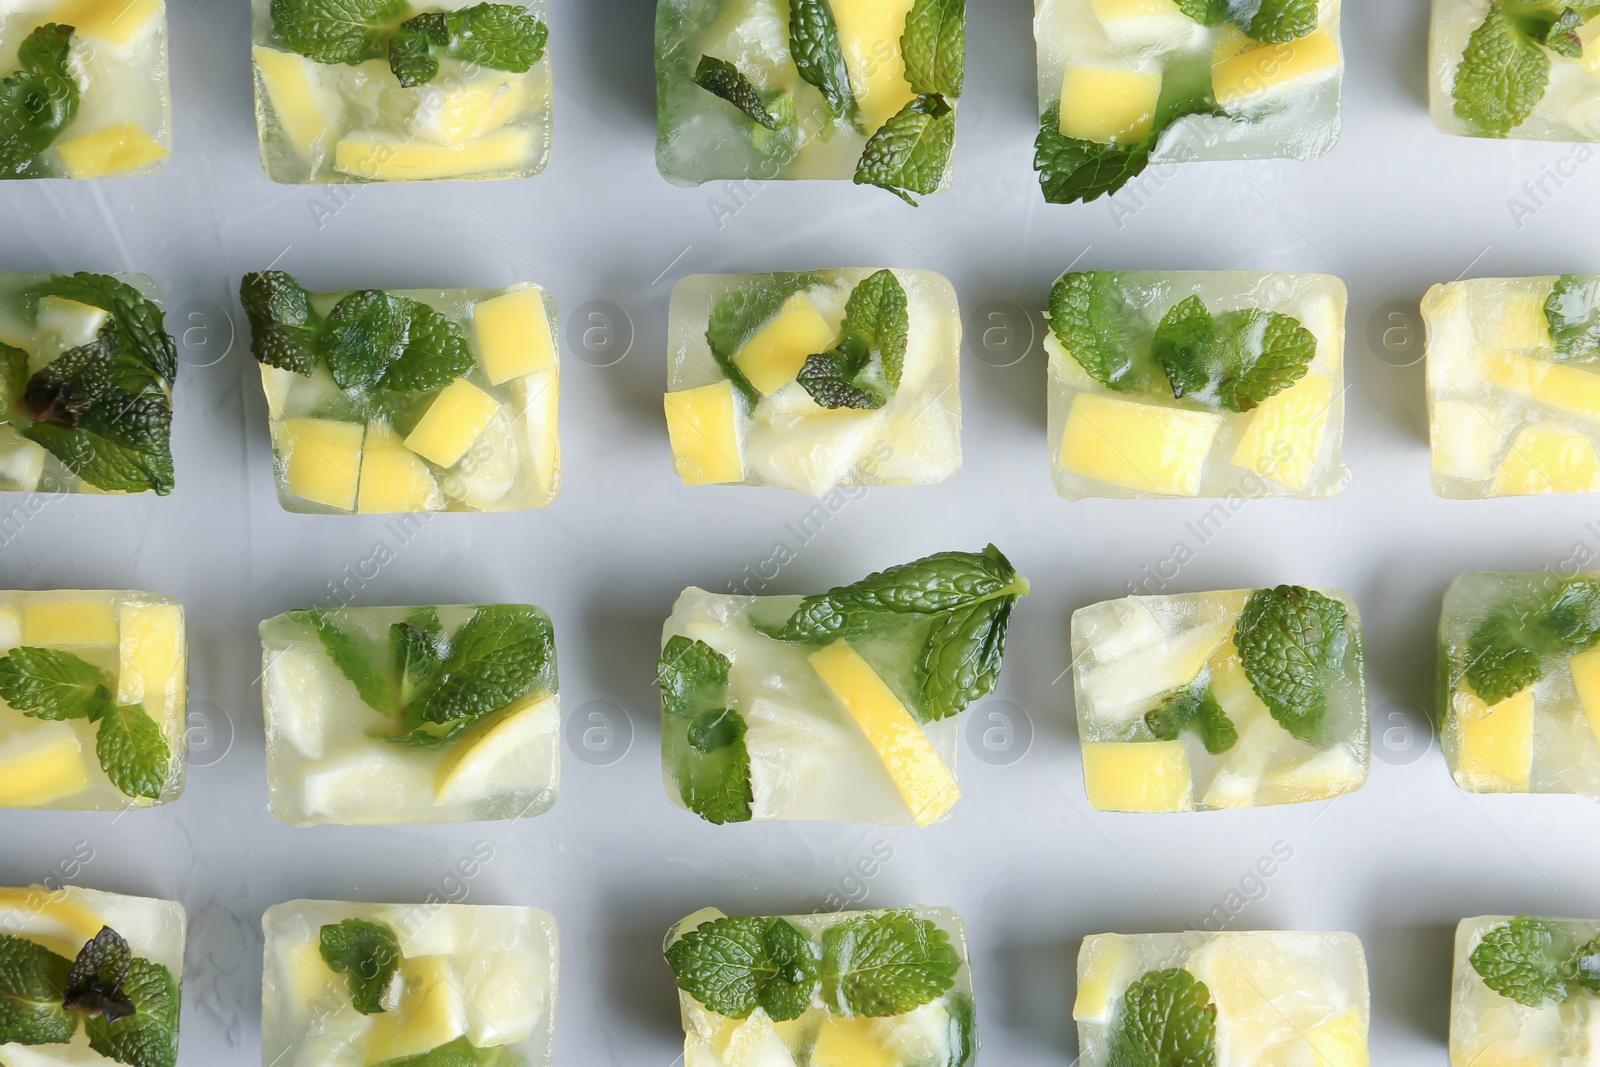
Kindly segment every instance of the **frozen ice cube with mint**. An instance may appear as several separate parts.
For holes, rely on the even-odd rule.
[[[1514,1063],[1537,1067],[1585,1067],[1592,1060],[1595,1028],[1600,1019],[1600,923],[1594,920],[1502,915],[1469,917],[1461,920],[1456,932],[1449,1032],[1451,1067]]]

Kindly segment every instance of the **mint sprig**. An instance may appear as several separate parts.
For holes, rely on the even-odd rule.
[[[170,971],[164,966],[136,956],[131,962],[123,989],[136,1007],[134,1015],[112,1021],[103,1016],[85,1017],[84,1024],[89,1046],[101,1055],[132,1067],[175,1067],[178,1047],[179,988]]]
[[[0,933],[0,1045],[13,1043],[30,1046],[67,1043],[76,1031],[77,1017],[64,1006],[65,989],[72,962],[30,940]]]
[[[1153,333],[1141,306],[1131,299],[1117,271],[1091,271],[1064,274],[1054,285],[1048,306],[1052,332],[1063,349],[1095,380],[1115,391],[1129,391],[1139,384],[1135,355],[1150,348]]]
[[[840,41],[837,24],[828,0],[791,0],[789,29],[791,56],[802,79],[819,89],[835,117],[852,116],[856,108]]]
[[[763,101],[760,92],[751,80],[731,63],[708,55],[702,55],[693,78],[694,83],[735,107],[753,121],[769,130],[778,130],[780,120],[770,112]]]
[[[133,1016],[137,1009],[124,987],[129,977],[133,958],[129,943],[111,927],[103,927],[100,932],[81,949],[67,976],[64,992],[65,1006],[86,1017],[102,1016],[109,1023]]]
[[[1184,14],[1208,27],[1220,26],[1228,22],[1232,17],[1226,0],[1176,0],[1176,4]]]
[[[837,1013],[870,1017],[886,1017],[904,1014],[939,998],[952,988],[963,961],[945,931],[935,924],[906,910],[854,916],[825,929],[822,940],[822,991],[825,1002]]]
[[[1341,668],[1354,647],[1345,606],[1339,602],[1308,588],[1288,585],[1254,591],[1248,599],[1235,628],[1234,642],[1247,678],[1276,721],[1294,737],[1317,745],[1326,741],[1327,681],[1331,673]]]
[[[410,11],[406,0],[272,0],[271,12],[274,28],[289,48],[319,63],[353,65],[386,56],[390,37]]]
[[[1557,358],[1566,362],[1591,362],[1600,360],[1600,275],[1562,275],[1557,280],[1545,303],[1544,310]]]
[[[499,1045],[487,1048],[480,1048],[472,1045],[468,1037],[463,1036],[424,1053],[382,1061],[375,1067],[523,1067],[527,1060],[510,1045]]]
[[[705,923],[688,932],[667,948],[665,954],[679,987],[711,1011],[728,1018],[745,1019],[760,1006],[776,1023],[800,1018],[810,1006],[820,986],[818,951],[811,938],[787,920],[745,917],[724,917]]]
[[[50,148],[77,115],[81,94],[68,63],[74,27],[51,23],[39,26],[21,43],[17,55],[17,69],[0,81],[0,178],[26,175],[40,155]]]
[[[1542,591],[1530,597],[1512,597],[1489,612],[1468,639],[1464,669],[1465,678],[1475,693],[1489,705],[1498,704],[1539,681],[1543,675],[1546,657],[1574,655],[1600,642],[1600,585],[1581,577],[1562,581],[1554,589]]]
[[[1155,359],[1165,369],[1175,397],[1235,412],[1248,412],[1304,377],[1317,351],[1317,338],[1292,317],[1255,308],[1228,311],[1214,317],[1198,296],[1190,296],[1170,309],[1157,328],[1153,341]]]
[[[681,800],[689,810],[716,825],[752,820],[749,752],[745,740],[747,725],[742,717],[726,704],[731,661],[703,642],[675,634],[667,643],[657,665],[663,708],[663,759],[672,771]]]
[[[1286,43],[1311,34],[1317,29],[1319,0],[1263,0],[1255,15],[1242,27],[1250,38],[1265,44]]]
[[[830,351],[810,356],[796,378],[818,405],[831,409],[849,408],[875,410],[884,406],[897,389],[902,375],[909,334],[909,313],[906,292],[891,270],[880,270],[854,287],[847,303],[840,342]]]
[[[789,298],[821,282],[821,277],[814,273],[781,273],[749,281],[719,298],[709,315],[706,339],[713,358],[735,388],[752,406],[760,401],[760,394],[734,362],[734,358],[749,340],[778,315]]]
[[[901,38],[901,51],[905,66],[905,77],[913,92],[920,95],[935,94],[947,97],[959,97],[963,91],[966,47],[966,0],[916,0],[906,19],[904,32]]]
[[[893,193],[912,206],[917,206],[911,194],[928,195],[938,191],[948,169],[955,138],[955,110],[942,94],[922,94],[908,103],[872,135],[864,149],[853,179],[855,184],[876,186]]]
[[[1471,34],[1456,72],[1453,90],[1455,114],[1467,123],[1474,135],[1503,138],[1527,120],[1547,92],[1552,62],[1539,44],[1553,23],[1550,16],[1532,18],[1523,5],[1494,0],[1483,22]]]
[[[1569,993],[1564,965],[1568,955],[1564,934],[1555,923],[1543,918],[1519,916],[1486,932],[1469,957],[1469,963],[1492,991],[1531,1008],[1564,1001]]]
[[[1216,699],[1209,686],[1192,686],[1173,695],[1160,706],[1146,713],[1145,725],[1159,740],[1176,741],[1184,731],[1193,730],[1201,739],[1208,753],[1218,755],[1229,751],[1240,739],[1236,727]]]
[[[430,83],[439,74],[441,54],[473,66],[524,74],[543,58],[548,39],[548,27],[518,5],[482,3],[452,12],[430,12],[416,15],[401,23],[390,40],[388,56],[392,71],[403,88]]]
[[[319,932],[319,955],[334,973],[345,974],[349,993],[355,1009],[366,1016],[385,1012],[384,999],[402,959],[398,939],[389,926],[360,919],[346,919],[339,923],[323,925]]]
[[[1216,1067],[1216,1007],[1206,986],[1186,970],[1176,968],[1147,972],[1124,992],[1111,1036],[1110,1064],[1114,1067]]]

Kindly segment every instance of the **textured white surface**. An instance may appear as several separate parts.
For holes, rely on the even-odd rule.
[[[1600,809],[1577,797],[1464,797],[1436,749],[1407,766],[1391,713],[1432,702],[1436,618],[1446,584],[1465,569],[1531,570],[1600,557],[1600,499],[1581,497],[1451,502],[1430,495],[1422,370],[1372,356],[1369,332],[1400,342],[1427,287],[1460,274],[1515,277],[1600,269],[1600,163],[1574,146],[1445,137],[1427,116],[1427,5],[1354,0],[1346,7],[1345,139],[1325,160],[1162,167],[1111,204],[1047,208],[1029,166],[1037,123],[1031,5],[1019,0],[977,4],[953,190],[913,212],[884,193],[831,184],[674,188],[655,173],[651,2],[555,0],[552,15],[558,115],[552,166],[537,180],[466,186],[281,188],[260,173],[252,115],[247,4],[173,0],[176,156],[162,176],[125,183],[0,187],[0,269],[146,270],[162,281],[183,343],[175,442],[179,486],[171,498],[0,500],[0,587],[148,588],[183,600],[193,640],[192,702],[233,744],[198,754],[180,803],[121,817],[0,812],[0,885],[64,877],[80,885],[182,900],[191,918],[181,1057],[184,1067],[251,1067],[258,1062],[262,910],[293,897],[421,902],[431,893],[550,910],[565,939],[558,1063],[669,1067],[682,1047],[674,987],[659,948],[669,925],[705,904],[756,915],[917,903],[953,907],[967,920],[986,1065],[1041,1067],[1072,1061],[1074,963],[1084,934],[1178,930],[1221,912],[1231,929],[1346,929],[1362,936],[1372,970],[1374,1063],[1422,1067],[1444,1059],[1454,927],[1467,914],[1591,915]],[[1352,286],[1347,448],[1354,483],[1331,502],[1253,501],[1202,524],[1215,502],[1062,502],[1049,485],[1042,350],[1007,368],[964,358],[965,468],[948,486],[871,490],[828,507],[779,490],[682,488],[673,472],[662,415],[669,288],[680,275],[890,263],[949,275],[969,316],[993,300],[1042,311],[1052,280],[1075,259],[1080,267],[1337,272]],[[963,727],[964,800],[948,822],[928,831],[775,823],[718,830],[698,825],[662,796],[653,670],[663,621],[684,587],[806,593],[924,553],[996,541],[1035,586],[1018,608],[1000,698],[1028,710],[1033,750],[1011,767],[974,759],[970,741],[1000,724],[980,719]],[[548,285],[564,309],[563,493],[548,510],[514,515],[444,515],[403,526],[389,519],[287,515],[274,498],[264,399],[241,335],[221,362],[239,275],[277,261],[315,287]],[[548,815],[517,825],[293,830],[267,814],[256,624],[280,611],[329,602],[336,592],[363,605],[501,601],[539,603],[557,622],[565,716],[563,797]],[[1281,581],[1338,588],[1356,598],[1368,633],[1376,760],[1366,789],[1328,804],[1163,818],[1087,813],[1065,671],[1071,610],[1119,595],[1249,587]],[[581,362],[571,342],[604,340],[584,305],[602,299],[628,311],[636,330],[630,355],[606,369]],[[571,742],[606,740],[600,700],[628,711],[632,750],[609,767],[582,762]],[[1255,866],[1281,840],[1294,854],[1267,878]]]

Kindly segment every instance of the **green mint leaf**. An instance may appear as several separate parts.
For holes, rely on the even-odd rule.
[[[759,1005],[774,1022],[784,1022],[799,1019],[811,1006],[820,985],[820,957],[816,946],[810,936],[785,919],[777,918],[769,922],[763,938],[763,946],[770,969],[764,972],[758,994]]]
[[[908,301],[904,288],[891,270],[879,270],[856,285],[847,302],[842,331],[845,338],[860,341],[880,366],[882,375],[892,390],[898,388],[903,372],[910,327]]]
[[[1308,35],[1317,29],[1319,0],[1263,0],[1260,7],[1247,26],[1242,27],[1252,39],[1267,44],[1286,43]]]
[[[18,51],[18,69],[0,81],[0,176],[21,175],[54,142],[77,115],[81,95],[68,63],[73,27],[51,23],[39,26],[23,41]]]
[[[1175,397],[1194,400],[1211,407],[1240,412],[1252,410],[1265,400],[1287,388],[1303,377],[1316,353],[1317,340],[1292,317],[1256,309],[1231,311],[1214,318],[1198,296],[1191,296],[1171,308],[1158,327],[1152,344],[1155,357],[1166,371]]]
[[[1177,5],[1184,14],[1208,27],[1221,26],[1232,19],[1227,0],[1176,0]]]
[[[82,480],[100,489],[112,492],[139,493],[153,490],[159,495],[169,495],[175,481],[169,450],[161,449],[145,452],[84,430],[39,423],[25,429],[24,436],[45,448]]]
[[[1567,962],[1564,972],[1569,981],[1578,985],[1592,995],[1600,996],[1600,936],[1579,947]]]
[[[149,370],[164,387],[170,388],[176,378],[177,358],[176,342],[166,330],[162,308],[133,286],[112,276],[80,272],[72,275],[56,275],[30,291],[30,296],[54,296],[72,300],[107,311],[117,328],[119,355],[130,364],[140,364]],[[132,388],[127,381],[123,388]]]
[[[0,1045],[11,1044],[31,1045],[62,1044],[70,1041],[76,1029],[77,1017],[63,1006],[64,992],[72,963],[31,940],[0,933]]]
[[[428,13],[412,17],[400,25],[389,43],[388,60],[391,70],[403,88],[410,88],[431,82],[438,74],[441,65],[432,50],[435,45],[443,45],[449,40],[443,13]]]
[[[868,1017],[885,1017],[904,1014],[934,1000],[952,988],[963,962],[943,929],[906,911],[857,916],[840,922],[824,931],[822,977],[824,998],[835,1012]]]
[[[1126,391],[1136,386],[1135,355],[1151,344],[1151,331],[1142,307],[1130,299],[1119,274],[1108,270],[1064,274],[1055,284],[1050,297],[1049,314],[1052,332],[1063,349],[1094,379],[1112,390]]]
[[[69,652],[24,646],[14,649],[0,660],[0,698],[13,709],[34,718],[56,721],[80,718],[96,718],[110,701],[113,681],[106,672]]]
[[[1219,350],[1216,321],[1198,296],[1193,295],[1173,306],[1158,325],[1153,340],[1153,353],[1167,374],[1175,397],[1181,399],[1195,394],[1216,393],[1218,381],[1233,369],[1224,365],[1228,354]]]
[[[998,683],[1004,654],[1008,623],[1017,598],[1012,595],[956,609],[931,631],[919,668],[922,713],[930,721],[940,720],[960,713],[973,703],[992,693]]]
[[[1177,740],[1184,730],[1193,730],[1200,736],[1209,754],[1218,755],[1228,751],[1237,743],[1239,735],[1233,723],[1207,686],[1197,686],[1176,693],[1161,706],[1145,713],[1145,725],[1157,738],[1167,741]]]
[[[722,1016],[737,1019],[747,1018],[758,1005],[763,973],[771,969],[764,938],[766,921],[758,918],[724,917],[703,924],[682,936],[665,950],[665,956],[674,973],[677,985],[706,1008]]]
[[[793,60],[801,78],[817,88],[834,114],[841,117],[851,114],[856,108],[835,19],[828,0],[790,0],[790,47]]]
[[[136,1007],[135,1014],[112,1022],[101,1016],[86,1018],[84,1024],[90,1047],[101,1055],[132,1067],[175,1067],[178,1045],[179,989],[168,968],[136,956],[132,961],[123,989]]]
[[[463,1036],[427,1052],[416,1055],[382,1061],[375,1067],[524,1067],[527,1060],[510,1045],[500,1045],[488,1048],[479,1048],[472,1045],[468,1037]]]
[[[0,341],[0,423],[12,418],[14,408],[21,399],[30,377],[28,352]]]
[[[972,998],[962,993],[955,993],[946,1000],[950,1020],[949,1041],[949,1056],[946,1067],[968,1067],[975,1062],[978,1045],[976,1033],[976,1014],[975,1005]]]
[[[927,195],[937,192],[947,172],[955,136],[955,111],[942,95],[924,94],[912,100],[886,122],[868,141],[853,177],[854,184],[875,186],[893,193],[913,206],[917,203],[909,194]]]
[[[326,357],[336,383],[344,390],[370,388],[378,382],[406,349],[415,302],[377,290],[365,290],[353,294],[340,301],[328,316],[323,340]]]
[[[888,396],[869,385],[858,384],[858,379],[868,366],[869,353],[864,343],[854,339],[848,339],[834,350],[809,356],[797,376],[797,381],[820,407],[831,409],[878,410],[887,403]]]
[[[1207,987],[1182,968],[1148,972],[1125,991],[1111,1038],[1110,1067],[1216,1067],[1216,1009]]]
[[[390,365],[379,383],[384,390],[407,392],[428,392],[439,389],[470,373],[476,361],[463,328],[428,305],[408,300],[410,316],[406,342],[400,356]]]
[[[1457,70],[1453,91],[1455,113],[1479,136],[1504,137],[1525,121],[1545,95],[1550,75],[1550,58],[1526,32],[1503,0],[1494,0],[1485,19],[1471,34]]]
[[[1562,974],[1561,932],[1549,920],[1521,915],[1486,932],[1469,957],[1470,963],[1489,988],[1500,995],[1531,1008],[1564,1001],[1569,993]]]
[[[407,726],[442,740],[539,689],[553,693],[557,687],[554,631],[548,618],[536,609],[521,605],[491,605],[480,607],[452,638],[449,653],[440,669],[438,681],[428,694],[407,706]]]
[[[748,729],[740,716],[729,709],[716,709],[702,713],[691,722],[687,731],[687,739],[691,748],[702,755],[709,754],[742,742]]]
[[[906,70],[906,79],[914,93],[959,97],[963,91],[966,47],[966,0],[917,0],[906,19],[904,32],[900,44]]]
[[[1489,705],[1497,704],[1536,683],[1543,675],[1543,654],[1535,648],[1521,618],[1509,611],[1494,611],[1482,621],[1469,638],[1465,667],[1465,678],[1475,693]]]
[[[106,709],[98,720],[96,750],[100,765],[114,785],[127,796],[159,800],[170,774],[171,753],[159,725],[146,713],[141,705],[115,705]]]
[[[86,1017],[103,1017],[108,1023],[134,1016],[136,1007],[124,988],[130,973],[133,956],[127,941],[111,927],[102,927],[98,934],[81,949],[67,977],[64,993],[65,1006]]]
[[[359,919],[346,919],[339,923],[321,926],[319,937],[319,950],[322,959],[333,972],[347,975],[348,990],[356,1010],[367,1016],[385,1012],[383,1001],[401,961],[399,943],[392,929],[386,925]]]
[[[317,341],[319,324],[310,304],[309,295],[294,277],[282,271],[271,270],[246,274],[241,282],[240,298],[252,331],[251,351],[259,362],[305,376],[311,376],[319,360]]]
[[[1070,137],[1060,132],[1060,108],[1058,103],[1051,105],[1041,117],[1039,134],[1036,140],[1034,164],[1046,202],[1053,204],[1090,202],[1118,191],[1147,168],[1155,137],[1137,143],[1109,144]]]
[[[1565,581],[1533,620],[1534,627],[1559,655],[1570,656],[1586,650],[1600,640],[1600,584],[1587,579],[1575,578]]]
[[[357,631],[344,625],[342,613],[336,611],[307,610],[292,613],[312,628],[335,666],[353,684],[364,703],[383,714],[394,715],[398,713],[397,693],[393,681],[377,666],[379,655],[372,642]]]
[[[416,612],[405,622],[392,625],[390,629],[391,654],[395,666],[394,675],[399,681],[399,706],[404,707],[432,687],[442,670],[449,645],[436,609],[426,608]]]
[[[657,674],[661,685],[663,708],[668,716],[679,719],[693,719],[709,708],[722,709],[731,664],[728,659],[703,642],[675,634],[667,643],[657,665]]]
[[[667,642],[657,666],[663,705],[663,758],[671,768],[682,801],[689,810],[717,825],[752,820],[749,752],[744,740],[747,728],[742,716],[725,705],[731,661],[704,643],[677,634]]]
[[[1276,721],[1297,738],[1315,744],[1325,743],[1327,730],[1325,681],[1328,673],[1341,667],[1352,644],[1347,611],[1342,603],[1302,586],[1284,586],[1252,592],[1238,621],[1234,639],[1247,678]]]
[[[274,28],[288,48],[319,63],[356,65],[367,60],[387,57],[389,38],[410,10],[406,0],[272,0],[271,12]]]
[[[517,5],[483,3],[448,13],[426,13],[410,17],[397,28],[388,46],[390,68],[404,88],[431,83],[441,67],[433,49],[469,65],[524,74],[543,57],[548,38],[547,26]]]
[[[1581,59],[1584,49],[1584,43],[1578,31],[1588,20],[1588,16],[1571,8],[1564,10],[1546,33],[1543,42],[1551,51],[1566,58]]]
[[[769,130],[778,130],[780,120],[767,109],[756,86],[730,62],[703,54],[693,77],[694,82],[715,96],[731,104],[755,122]]]
[[[1557,356],[1564,361],[1600,361],[1600,275],[1562,275],[1556,282],[1545,304],[1545,312]]]
[[[758,282],[744,284],[718,299],[709,317],[706,339],[712,355],[725,375],[752,406],[762,398],[733,360],[746,343],[777,315],[790,297],[819,283],[819,276],[811,273],[776,274]]]

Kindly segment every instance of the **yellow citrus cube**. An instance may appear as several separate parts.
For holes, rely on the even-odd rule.
[[[408,448],[440,467],[453,467],[475,443],[501,408],[501,403],[465,379],[457,379],[441,391],[404,443]]]
[[[1537,286],[1532,289],[1521,289],[1501,294],[1494,309],[1495,323],[1493,335],[1486,339],[1488,343],[1501,349],[1512,350],[1548,349],[1552,343],[1549,320],[1545,310],[1547,286]]]
[[[1583,47],[1580,63],[1590,74],[1600,77],[1600,18],[1591,18],[1579,28],[1578,34]]]
[[[58,144],[57,150],[68,173],[73,179],[90,179],[127,173],[166,160],[171,152],[139,126],[130,122]]]
[[[1495,495],[1526,495],[1587,492],[1600,488],[1600,458],[1591,437],[1546,426],[1534,426],[1521,430],[1503,459],[1492,486]]]
[[[517,116],[527,103],[527,88],[523,76],[513,73],[484,70],[479,80],[451,88],[430,87],[425,93],[412,120],[418,135],[445,145],[461,144],[495,131]]]
[[[1527,395],[1542,403],[1592,419],[1600,420],[1600,375],[1574,367],[1549,362],[1509,352],[1496,352],[1488,355],[1484,362],[1484,377],[1494,385]]]
[[[298,498],[344,511],[354,511],[356,504],[365,428],[362,424],[319,419],[299,418],[285,420],[280,424],[279,443],[288,491]]]
[[[960,799],[959,785],[920,725],[871,666],[843,640],[810,655],[809,662],[838,701],[854,719],[878,755],[919,826],[926,827],[942,819]]]
[[[165,12],[164,0],[65,0],[44,21],[73,26],[78,34],[99,39],[119,46],[126,45],[154,23]]]
[[[733,362],[762,396],[770,396],[794,380],[810,355],[826,352],[834,346],[836,339],[835,329],[816,310],[804,293],[796,293],[788,299],[776,317],[748,340],[734,357]]]
[[[1501,425],[1497,412],[1473,401],[1462,399],[1439,399],[1435,401],[1430,425],[1432,470],[1441,476],[1482,480],[1491,479],[1509,438],[1509,429]]]
[[[1314,1063],[1319,1067],[1370,1067],[1367,1027],[1358,1008],[1353,1007],[1319,1025],[1305,1036],[1315,1055]]]
[[[528,287],[480,302],[472,309],[480,363],[491,384],[500,385],[514,378],[554,368],[558,361],[542,289]]]
[[[1086,788],[1090,804],[1095,810],[1145,813],[1193,810],[1193,791],[1189,760],[1184,741],[1146,742],[1087,742],[1082,745]]]
[[[364,514],[404,513],[436,511],[444,506],[444,499],[436,480],[426,464],[404,445],[393,431],[380,426],[368,427],[361,457],[357,511]]]
[[[1342,57],[1338,43],[1328,31],[1319,30],[1291,42],[1254,47],[1215,62],[1212,69],[1214,90],[1218,104],[1224,106],[1253,102],[1270,93],[1278,92],[1333,73],[1342,66]]]
[[[109,596],[95,593],[47,592],[28,598],[23,607],[23,644],[36,647],[109,644],[116,645],[118,638],[117,616]]]
[[[453,974],[449,956],[428,956],[404,959],[398,972],[405,986],[398,1009],[377,1015],[367,1042],[367,1064],[421,1055],[466,1034],[469,1008]]]
[[[1335,396],[1333,382],[1321,375],[1309,375],[1290,388],[1264,401],[1253,414],[1232,459],[1235,465],[1254,471],[1293,490],[1304,491],[1309,483],[1322,449]]]
[[[534,132],[526,128],[508,128],[462,144],[444,145],[364,131],[351,134],[338,141],[335,150],[335,169],[345,174],[370,181],[423,181],[486,176],[519,168],[534,152]]]
[[[122,604],[119,609],[119,669],[117,687],[117,701],[124,704],[146,704],[146,709],[159,724],[169,693],[181,693],[184,685],[182,674],[185,657],[185,629],[182,607],[175,604]]]
[[[1596,739],[1600,741],[1600,645],[1570,658],[1568,664],[1577,697]]]
[[[1086,939],[1080,951],[1078,986],[1072,1016],[1076,1022],[1109,1022],[1121,993],[1131,975],[1127,973],[1131,962],[1128,941],[1120,935],[1105,934]]]
[[[552,736],[559,732],[557,699],[552,696],[537,693],[491,716],[454,744],[435,772],[435,804],[472,803],[515,791],[527,750],[542,738]]]
[[[914,0],[831,0],[830,5],[837,25],[840,43],[862,124],[868,133],[874,132],[915,97],[906,76],[901,41]]]
[[[842,1017],[828,1013],[822,1019],[810,1061],[811,1067],[900,1067],[902,1060],[885,1048],[876,1035],[875,1019],[864,1017]]]
[[[1477,792],[1526,792],[1530,784],[1533,753],[1533,719],[1535,703],[1533,690],[1527,689],[1491,707],[1475,695],[1464,691],[1456,692],[1453,702],[1457,726],[1457,756],[1454,777],[1462,788]]]
[[[1199,494],[1206,457],[1224,422],[1220,415],[1133,402],[1090,393],[1079,393],[1074,399],[1063,434],[1058,461],[1061,468],[1089,479],[1137,491],[1191,497]]]
[[[323,155],[331,146],[331,139],[340,127],[345,109],[343,98],[326,84],[320,65],[300,55],[257,45],[253,50],[253,57],[273,113],[291,145],[306,159]]]
[[[91,784],[86,758],[75,730],[66,723],[53,722],[43,724],[27,733],[0,744],[0,807],[25,808],[42,806],[89,789]]]
[[[665,394],[665,409],[676,468],[685,485],[741,483],[745,476],[738,426],[739,417],[732,382],[727,380],[710,385]]]
[[[1059,129],[1065,136],[1102,143],[1138,142],[1148,136],[1152,128],[1162,83],[1161,72],[1148,72],[1122,67],[1069,64],[1065,69],[1061,96]]]
[[[559,384],[559,369],[552,365],[548,370],[525,376],[512,384],[513,408],[518,411],[517,430],[531,453],[545,501],[553,499],[560,487],[560,454],[558,428]]]

